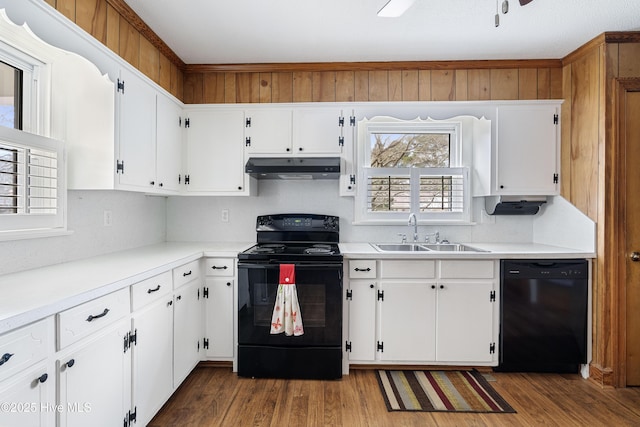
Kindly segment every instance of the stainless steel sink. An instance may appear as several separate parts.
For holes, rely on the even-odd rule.
[[[487,252],[487,251],[479,249],[469,246],[461,244],[451,243],[442,243],[438,244],[427,244],[421,245],[429,250],[436,251],[456,251],[483,252]]]
[[[430,251],[422,245],[418,244],[410,244],[373,244],[374,248],[380,251],[385,252],[404,252],[425,251]]]

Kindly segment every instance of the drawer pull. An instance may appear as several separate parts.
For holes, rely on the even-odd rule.
[[[192,271],[191,270],[185,273],[183,273],[183,277],[184,277],[188,276],[192,274]]]
[[[69,368],[73,367],[75,363],[75,359],[70,359],[69,361],[65,363],[65,365],[68,369]]]
[[[148,289],[147,292],[148,294],[152,294],[151,293],[159,291],[161,287],[160,285],[157,285],[157,287],[153,289]]]
[[[42,383],[46,382],[48,378],[48,374],[46,372],[39,377],[37,379],[38,382]]]
[[[354,271],[359,272],[367,272],[371,271],[371,268],[368,267],[364,269],[358,268],[356,267],[354,270]]]
[[[94,320],[95,319],[101,318],[107,315],[109,311],[108,307],[107,309],[106,307],[103,312],[101,314],[95,315],[89,315],[86,321],[90,322]]]
[[[9,359],[15,354],[5,353],[0,359],[0,366],[2,366],[5,362],[9,361]]]
[[[217,270],[225,270],[229,267],[225,265],[220,267],[214,265],[214,266],[211,267],[212,269]]]

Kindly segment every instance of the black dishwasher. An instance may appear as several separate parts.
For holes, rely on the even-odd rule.
[[[576,260],[501,260],[500,363],[496,370],[510,372],[541,372],[578,373],[581,365],[587,363],[587,321],[588,299],[588,261],[581,259]]]

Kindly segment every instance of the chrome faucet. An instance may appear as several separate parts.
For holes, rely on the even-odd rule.
[[[413,242],[417,242],[418,240],[418,233],[417,229],[418,225],[417,220],[415,213],[410,213],[408,223],[409,226],[413,226],[414,230],[413,237]]]
[[[425,242],[430,243],[431,243],[431,236],[435,237],[434,238],[434,243],[438,244],[442,243],[440,241],[440,236],[438,231],[433,232],[435,233],[427,233],[425,236]]]

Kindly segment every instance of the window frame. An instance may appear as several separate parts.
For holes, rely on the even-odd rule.
[[[359,183],[356,190],[354,223],[366,225],[402,224],[406,223],[409,213],[415,213],[419,224],[471,224],[471,186],[469,170],[470,165],[464,152],[471,147],[465,146],[463,135],[463,121],[456,118],[444,120],[423,119],[405,120],[387,116],[378,116],[370,119],[363,119],[358,123],[357,134],[358,171]],[[450,135],[450,146],[449,167],[441,168],[425,167],[375,168],[371,167],[371,135],[377,133],[433,133]],[[418,208],[420,196],[419,189],[421,176],[463,175],[463,207],[462,212],[420,212]],[[371,176],[385,175],[385,172],[391,172],[395,175],[408,176],[410,180],[411,191],[411,211],[394,212],[384,211],[377,212],[369,211],[368,183]]]

